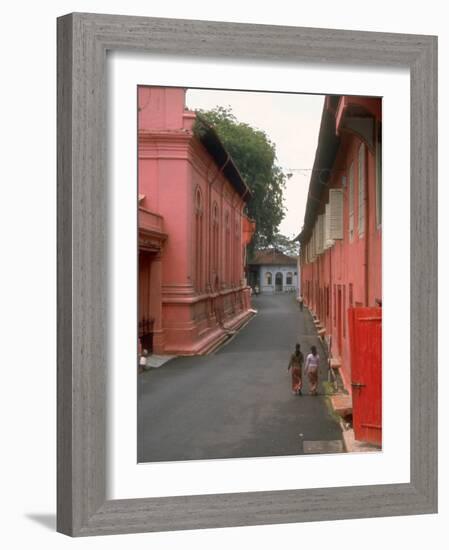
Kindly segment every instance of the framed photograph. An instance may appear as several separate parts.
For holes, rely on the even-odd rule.
[[[71,13],[58,21],[58,531],[73,536],[222,527],[428,513],[437,512],[437,37]]]

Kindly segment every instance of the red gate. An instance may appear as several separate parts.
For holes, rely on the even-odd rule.
[[[356,308],[349,308],[348,313],[350,343],[353,414],[353,423],[355,439],[381,445],[382,435],[382,308],[376,307],[368,308],[358,307]]]

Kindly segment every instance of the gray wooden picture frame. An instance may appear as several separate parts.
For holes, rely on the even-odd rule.
[[[272,26],[75,13],[58,18],[58,387],[57,530],[75,536],[190,529],[433,513],[437,511],[437,37],[429,36]],[[411,75],[411,365],[411,483],[363,486],[118,500],[106,500],[106,395],[107,257],[106,104],[106,54],[107,50],[132,50],[140,52],[222,58],[240,58],[279,61],[374,65],[409,68]]]

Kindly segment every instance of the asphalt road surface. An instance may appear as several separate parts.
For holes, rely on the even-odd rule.
[[[142,462],[293,455],[303,454],[311,448],[319,449],[311,452],[332,452],[341,443],[341,428],[329,411],[320,383],[318,397],[308,396],[307,380],[304,381],[303,396],[291,395],[291,376],[287,371],[288,362],[296,342],[300,343],[304,356],[318,341],[310,315],[306,309],[301,313],[292,294],[253,296],[253,305],[258,311],[256,316],[230,340],[214,354],[200,357],[177,357],[159,368],[145,372],[138,377],[138,461]],[[325,361],[321,361],[320,381],[328,379]]]

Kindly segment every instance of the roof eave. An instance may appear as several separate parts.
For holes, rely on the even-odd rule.
[[[254,195],[244,180],[237,167],[232,157],[226,149],[215,129],[202,117],[197,112],[194,128],[194,134],[200,141],[203,145],[227,178],[245,202]]]

